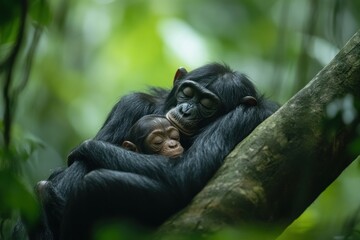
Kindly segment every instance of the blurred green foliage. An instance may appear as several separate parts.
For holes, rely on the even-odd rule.
[[[27,1],[0,0],[0,66],[9,55],[15,44],[20,25],[21,3],[28,3],[25,36],[14,70],[14,85],[20,84],[34,33],[39,26],[43,29],[26,88],[16,99],[12,106],[13,116],[12,141],[10,147],[5,150],[3,139],[0,140],[0,217],[4,219],[12,215],[12,209],[19,209],[29,222],[37,218],[37,207],[31,189],[38,180],[46,178],[54,168],[65,165],[67,155],[73,147],[96,134],[111,108],[122,95],[135,91],[145,91],[149,85],[171,88],[174,72],[182,65],[190,70],[206,63],[215,61],[227,63],[233,68],[249,75],[259,89],[274,100],[284,103],[311,79],[337,52],[356,31],[360,22],[360,0],[225,0],[221,1],[209,0],[116,0],[52,1],[41,0]],[[322,239],[340,234],[345,219],[352,215],[360,204],[360,195],[357,190],[360,178],[358,160],[347,169],[281,237],[281,239]],[[98,239],[120,239],[131,232],[105,229],[98,234]],[[250,230],[245,239],[264,239],[265,235],[272,236],[271,231]],[[245,233],[230,230],[212,239],[237,239]],[[359,143],[355,142],[351,147],[355,155],[359,153]],[[5,80],[4,68],[0,71],[0,80],[3,88]],[[0,127],[3,133],[4,119],[0,117]],[[5,108],[1,101],[0,112],[4,116]],[[354,110],[359,115],[359,107]]]

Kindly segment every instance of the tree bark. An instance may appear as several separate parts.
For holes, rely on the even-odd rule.
[[[260,125],[228,155],[223,165],[208,184],[193,200],[190,205],[170,219],[160,228],[159,233],[163,234],[186,233],[192,232],[201,233],[211,233],[232,226],[240,227],[248,223],[282,223],[282,230],[301,214],[340,174],[356,157],[359,153],[352,153],[348,151],[348,146],[356,137],[356,128],[360,128],[360,109],[357,108],[358,117],[349,124],[341,122],[334,129],[326,125],[327,120],[326,107],[335,100],[342,98],[349,94],[353,96],[355,100],[360,100],[360,29],[331,62],[320,71],[308,84],[273,115]]]

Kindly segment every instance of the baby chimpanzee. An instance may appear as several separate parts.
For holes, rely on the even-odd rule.
[[[179,156],[183,153],[184,149],[180,143],[180,135],[178,129],[171,125],[171,123],[167,120],[165,116],[151,114],[153,115],[147,115],[139,119],[130,129],[125,141],[122,143],[122,147],[132,151],[147,154],[158,154],[169,157],[175,157]]]

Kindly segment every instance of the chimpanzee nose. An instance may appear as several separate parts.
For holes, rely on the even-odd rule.
[[[176,148],[178,144],[177,141],[173,140],[170,140],[168,145],[170,149],[171,148]]]
[[[189,104],[185,104],[183,105],[182,105],[179,111],[185,116],[189,116],[191,114],[191,110],[192,106]]]

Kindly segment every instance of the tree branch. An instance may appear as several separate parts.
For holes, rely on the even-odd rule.
[[[221,168],[208,184],[193,200],[191,204],[163,225],[160,229],[160,233],[214,232],[230,226],[239,226],[245,223],[257,222],[268,223],[281,223],[284,228],[296,218],[319,196],[321,192],[335,180],[340,174],[356,157],[348,151],[347,146],[356,138],[356,127],[360,126],[359,116],[350,124],[341,123],[333,131],[324,125],[327,119],[326,106],[335,100],[350,94],[356,99],[360,99],[360,32],[359,30],[332,61],[313,78],[311,82],[300,91],[272,116],[259,126],[229,154]]]

